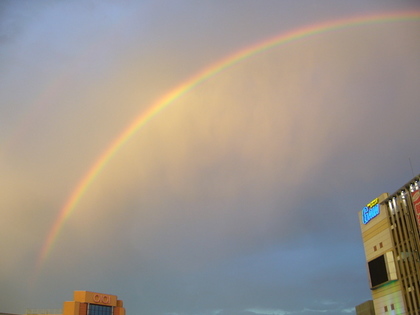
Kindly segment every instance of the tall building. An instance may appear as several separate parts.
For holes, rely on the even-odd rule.
[[[409,315],[420,314],[420,258],[419,254],[420,246],[420,191],[419,186],[420,174],[392,194],[385,193],[372,200],[359,213],[359,217],[366,259],[366,263],[375,314],[405,314]]]
[[[123,306],[123,301],[118,299],[116,295],[107,294],[87,291],[74,291],[74,301],[67,301],[63,303],[63,310],[62,314],[58,314],[57,312],[51,312],[48,310],[27,310],[26,315],[43,315],[47,314],[49,315],[54,314],[59,315],[125,315],[125,309]]]

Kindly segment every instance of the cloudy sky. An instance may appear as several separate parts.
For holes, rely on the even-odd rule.
[[[61,308],[64,300],[71,300],[74,289],[116,294],[124,301],[128,314],[165,315],[259,315],[354,314],[354,307],[370,298],[357,211],[382,192],[392,193],[420,172],[419,118],[420,114],[420,3],[414,0],[288,0],[66,1],[1,1],[0,6],[0,229],[0,312],[23,313],[29,308]],[[171,91],[227,58],[265,41],[306,27],[313,28],[330,21],[400,12],[418,12],[415,20],[398,19],[329,30],[259,51],[212,75],[177,98],[130,136],[88,185],[48,246],[48,236],[72,194],[101,156],[129,125]],[[40,260],[43,249],[47,248],[46,256]]]

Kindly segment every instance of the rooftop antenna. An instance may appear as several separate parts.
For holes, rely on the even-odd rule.
[[[413,177],[415,177],[412,165],[410,157],[408,157],[410,166],[412,173]]]

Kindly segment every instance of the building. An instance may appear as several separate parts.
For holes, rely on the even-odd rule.
[[[62,315],[125,315],[125,309],[123,306],[123,301],[118,299],[116,295],[113,295],[101,293],[86,291],[74,291],[74,301],[67,301],[63,303],[63,310]],[[29,315],[55,314],[45,310],[36,312],[32,311],[26,313]]]
[[[62,309],[26,309],[26,311],[25,315],[62,315]]]
[[[420,193],[419,186],[420,174],[392,194],[384,193],[371,201],[359,213],[360,224],[366,259],[366,263],[375,314],[398,314],[416,315],[420,314],[420,258],[419,254],[420,246]]]
[[[356,307],[356,314],[359,315],[375,315],[374,305],[372,300],[369,300],[357,306]]]
[[[125,310],[123,306],[123,301],[118,299],[116,295],[105,294],[87,291],[74,291],[74,301],[64,302],[63,309],[63,315],[125,315]]]

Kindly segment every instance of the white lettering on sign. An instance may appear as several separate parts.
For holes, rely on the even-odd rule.
[[[362,215],[362,220],[364,224],[366,224],[371,220],[378,215],[379,215],[380,211],[379,204],[376,203],[375,205],[371,207],[367,206],[363,208]]]

